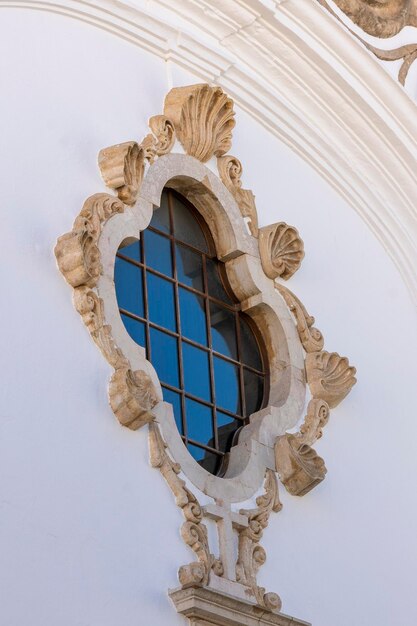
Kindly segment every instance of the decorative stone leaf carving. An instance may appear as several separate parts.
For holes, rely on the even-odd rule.
[[[336,353],[330,353],[323,351],[307,354],[306,359],[306,366],[307,380],[312,394],[314,398],[319,398],[327,402],[330,408],[336,407],[346,396],[356,382],[356,369],[349,365],[348,359]]]
[[[158,115],[150,118],[149,125],[153,134],[148,134],[140,144],[144,152],[144,157],[151,163],[155,162],[155,158],[169,153],[172,149],[175,143],[175,131],[172,123],[165,115]]]
[[[57,243],[54,250],[59,269],[69,284],[73,287],[84,285],[91,287],[95,286],[101,271],[100,255],[97,245],[103,224],[113,215],[124,211],[124,205],[116,198],[107,194],[95,194],[86,200],[82,209],[74,223],[72,231],[58,238]]]
[[[255,198],[251,190],[243,189],[241,180],[242,168],[241,162],[235,157],[230,155],[217,158],[218,169],[222,181],[226,187],[233,195],[239,207],[243,217],[248,219],[250,232],[254,237],[258,237],[258,220],[257,211],[255,203]]]
[[[271,511],[279,512],[282,507],[278,492],[278,485],[275,474],[272,470],[267,470],[264,488],[266,492],[256,499],[257,508],[252,510],[241,509],[240,513],[248,518],[248,527],[241,530],[239,534],[238,551],[238,559],[236,569],[237,581],[251,588],[258,604],[269,610],[279,611],[282,603],[278,595],[274,593],[265,593],[265,589],[257,585],[257,575],[259,568],[266,562],[266,552],[259,543],[268,524]]]
[[[259,229],[259,245],[262,265],[266,275],[272,279],[280,277],[287,281],[299,268],[304,257],[304,244],[298,233],[297,229],[282,222]]]
[[[235,124],[233,106],[233,102],[223,91],[220,87],[212,87],[206,84],[201,84],[172,89],[166,97],[164,107],[164,114],[173,122],[176,133],[187,154],[193,156],[203,162],[208,161],[213,155],[221,156],[227,153],[231,146],[232,136],[232,130]]]
[[[314,449],[302,441],[302,439],[292,434],[287,434],[278,438],[275,446],[276,466],[281,480],[289,493],[299,496],[303,496],[324,480],[327,471],[325,465],[324,460],[318,456]]]
[[[367,33],[376,37],[386,38],[394,36],[406,26],[417,26],[417,0],[335,0],[335,2],[342,11],[354,22]]]
[[[80,314],[92,337],[106,359],[115,369],[123,367],[129,367],[129,363],[121,351],[115,344],[111,332],[111,326],[106,324],[104,320],[104,309],[103,302],[92,289],[86,286],[82,286],[75,289],[73,295],[74,305],[79,314]]]
[[[137,199],[138,193],[142,182],[144,171],[144,149],[135,142],[131,141],[102,149],[99,153],[98,162],[103,179],[107,186],[116,190],[119,199],[128,205],[134,205]]]
[[[181,567],[178,573],[180,583],[183,587],[208,585],[211,569],[221,576],[222,571],[221,563],[210,553],[206,526],[202,523],[203,515],[202,509],[196,498],[178,475],[181,470],[180,466],[171,459],[166,451],[167,447],[156,423],[152,422],[149,426],[149,444],[151,465],[160,470],[175,497],[176,504],[180,507],[186,520],[181,529],[181,535],[184,541],[196,554],[198,561]]]
[[[297,436],[302,443],[311,446],[320,438],[321,438],[323,433],[322,430],[328,422],[330,414],[329,405],[323,400],[317,399],[313,399],[308,403],[307,414],[301,427],[300,432]]]
[[[306,309],[300,300],[286,287],[278,283],[275,283],[275,288],[283,297],[288,307],[294,316],[295,317],[298,333],[303,346],[306,352],[316,352],[322,350],[324,343],[324,338],[322,334],[317,328],[313,327],[315,321],[314,317],[309,315]]]
[[[130,368],[120,368],[115,371],[111,379],[109,387],[109,400],[113,411],[121,424],[133,430],[136,430],[145,424],[151,422],[154,418],[152,411],[157,402],[157,398],[153,384],[148,375],[142,371],[137,371],[133,372]]]

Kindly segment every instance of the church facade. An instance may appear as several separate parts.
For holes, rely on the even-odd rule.
[[[0,2],[4,97],[1,102],[4,191],[3,290],[2,489],[1,534],[3,549],[1,621],[5,626],[40,625],[187,624],[221,626],[266,624],[391,625],[408,622],[416,609],[413,589],[417,564],[414,430],[417,275],[417,233],[415,161],[417,153],[415,3],[317,0],[177,1],[28,2]]]

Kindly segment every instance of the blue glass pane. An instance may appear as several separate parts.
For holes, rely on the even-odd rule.
[[[174,236],[178,239],[193,246],[203,252],[209,252],[206,240],[203,232],[200,226],[188,207],[185,206],[174,194],[173,197]]]
[[[176,243],[176,254],[177,276],[179,282],[192,287],[197,290],[203,291],[202,266],[202,258],[200,254],[194,252],[190,249]]]
[[[218,306],[214,303],[210,303],[210,318],[212,342],[213,350],[236,360],[237,356],[236,329],[235,316],[233,312]]]
[[[116,258],[115,263],[114,278],[116,291],[116,295],[119,307],[141,317],[144,317],[142,278],[142,270],[138,267],[122,259]]]
[[[264,391],[264,382],[263,377],[257,375],[250,371],[246,370],[244,372],[244,387],[246,407],[246,416],[249,416],[253,413],[261,408],[262,406]]]
[[[182,335],[194,341],[207,346],[206,317],[204,299],[189,291],[181,288],[179,288],[180,311],[181,329]]]
[[[224,452],[229,451],[233,444],[238,443],[233,439],[237,431],[244,423],[236,419],[219,411],[217,411],[217,425],[218,435],[219,449]]]
[[[210,473],[215,474],[216,472],[222,457],[198,447],[190,444],[188,444],[187,447],[189,451],[196,461],[205,469]]]
[[[149,319],[156,324],[176,332],[176,322],[174,292],[174,284],[147,271],[147,283],[148,299]]]
[[[176,424],[180,434],[184,434],[183,432],[182,419],[182,415],[181,398],[180,394],[166,388],[162,388],[164,401],[170,403],[173,407],[174,415]]]
[[[226,291],[223,285],[219,268],[220,267],[219,262],[214,260],[206,259],[206,268],[207,274],[208,288],[209,294],[213,297],[230,304],[234,304],[233,300]]]
[[[178,388],[179,384],[178,351],[177,344],[177,339],[163,332],[150,327],[151,353],[151,361],[161,381]]]
[[[169,239],[150,230],[147,230],[143,233],[145,245],[145,249],[146,265],[166,275],[171,277],[173,276],[171,250],[171,243]]]
[[[141,261],[141,241],[136,241],[132,243],[124,243],[120,246],[118,251],[123,255],[136,261]]]
[[[241,360],[246,364],[254,368],[263,371],[263,366],[260,351],[254,334],[251,329],[242,316],[240,316],[240,326],[241,348]]]
[[[199,462],[200,461],[204,458],[205,454],[205,450],[199,447],[189,444],[187,447],[189,451],[195,460]]]
[[[145,324],[126,315],[122,314],[121,317],[125,327],[127,331],[134,341],[138,344],[146,348],[145,329]]]
[[[212,409],[195,401],[186,398],[186,405],[187,437],[197,442],[214,447],[212,415]]]
[[[214,371],[215,387],[216,405],[233,413],[240,414],[239,374],[238,367],[217,357],[213,357]]]
[[[211,401],[208,353],[195,347],[183,342],[182,347],[184,374],[184,384],[186,392],[203,399],[207,401]]]
[[[170,226],[168,204],[168,195],[166,191],[163,191],[161,198],[161,202],[160,207],[154,207],[153,218],[152,216],[151,224],[153,227],[163,232],[170,233]]]

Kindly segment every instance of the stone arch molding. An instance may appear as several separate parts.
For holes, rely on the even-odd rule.
[[[312,447],[328,421],[330,408],[337,406],[355,384],[355,371],[346,358],[323,350],[324,338],[301,302],[284,284],[299,268],[304,256],[303,242],[296,229],[282,221],[259,229],[254,194],[241,187],[242,164],[230,153],[234,122],[233,102],[220,87],[199,84],[171,90],[165,98],[164,112],[149,119],[150,132],[140,143],[132,141],[102,149],[98,159],[102,177],[112,193],[97,193],[87,199],[70,232],[59,237],[55,250],[59,269],[73,289],[74,303],[93,339],[113,369],[108,391],[111,408],[122,425],[135,430],[149,423],[151,464],[161,471],[186,519],[180,533],[198,559],[178,571],[182,587],[210,587],[253,602],[271,612],[281,608],[279,596],[258,586],[255,575],[267,556],[259,543],[271,513],[280,509],[276,473],[290,494],[303,495],[323,480],[327,469]],[[228,468],[224,478],[213,476],[195,462],[184,445],[175,424],[171,405],[163,401],[159,379],[143,348],[130,339],[119,314],[113,279],[116,253],[122,242],[139,238],[148,225],[165,186],[176,189],[193,203],[211,229],[218,259],[224,263],[229,282],[244,312],[251,317],[264,337],[269,368],[269,393],[266,407],[251,416],[230,456]],[[219,554],[214,557],[209,544],[205,518],[216,520],[219,531]],[[295,434],[286,433],[295,427],[304,409],[306,381],[312,397],[303,424]],[[253,497],[263,484],[264,494],[256,499],[257,508],[234,510],[233,505]],[[202,507],[180,474],[214,502]],[[238,532],[238,552],[234,553],[234,532]],[[218,169],[216,174],[204,164],[208,161]]]
[[[109,0],[85,2],[78,0],[0,0],[0,8],[47,11],[84,22],[121,38],[165,60],[170,60],[208,82],[221,85],[239,105],[319,172],[358,213],[395,263],[414,303],[417,303],[417,218],[415,209],[417,188],[415,169],[417,154],[417,120],[415,104],[372,55],[321,5],[326,1],[296,0],[196,0],[192,4],[181,0],[170,0],[167,14],[165,0],[156,0],[149,4]]]

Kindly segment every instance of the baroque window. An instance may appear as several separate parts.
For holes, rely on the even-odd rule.
[[[223,265],[216,259],[214,243],[207,226],[194,208],[182,196],[166,188],[162,195],[160,207],[154,211],[150,225],[137,242],[120,247],[115,264],[115,286],[121,315],[129,335],[140,345],[146,347],[147,357],[154,366],[161,382],[164,400],[172,404],[177,427],[190,453],[202,467],[215,474],[223,474],[227,468],[228,451],[237,440],[238,433],[251,414],[262,408],[265,383],[265,367],[259,337],[249,317],[244,315],[228,284]]]
[[[160,470],[185,518],[180,534],[197,559],[178,568],[179,588],[169,593],[177,609],[196,624],[282,624],[280,597],[257,584],[257,571],[267,558],[260,542],[271,513],[281,510],[277,476],[291,495],[302,496],[324,480],[327,468],[312,446],[322,435],[330,410],[339,404],[355,384],[355,371],[346,358],[324,350],[324,338],[302,303],[284,284],[299,268],[305,253],[297,229],[281,221],[259,229],[254,194],[242,186],[240,161],[229,153],[234,123],[233,102],[220,88],[202,84],[172,89],[165,98],[164,113],[148,120],[151,131],[140,143],[133,141],[103,149],[98,156],[101,173],[112,193],[96,193],[86,200],[70,231],[59,238],[55,250],[59,269],[74,290],[74,304],[90,334],[113,370],[108,389],[109,403],[120,424],[133,430],[147,426],[151,465]],[[218,543],[208,536],[207,523],[217,524]],[[291,618],[293,625],[306,623]]]

